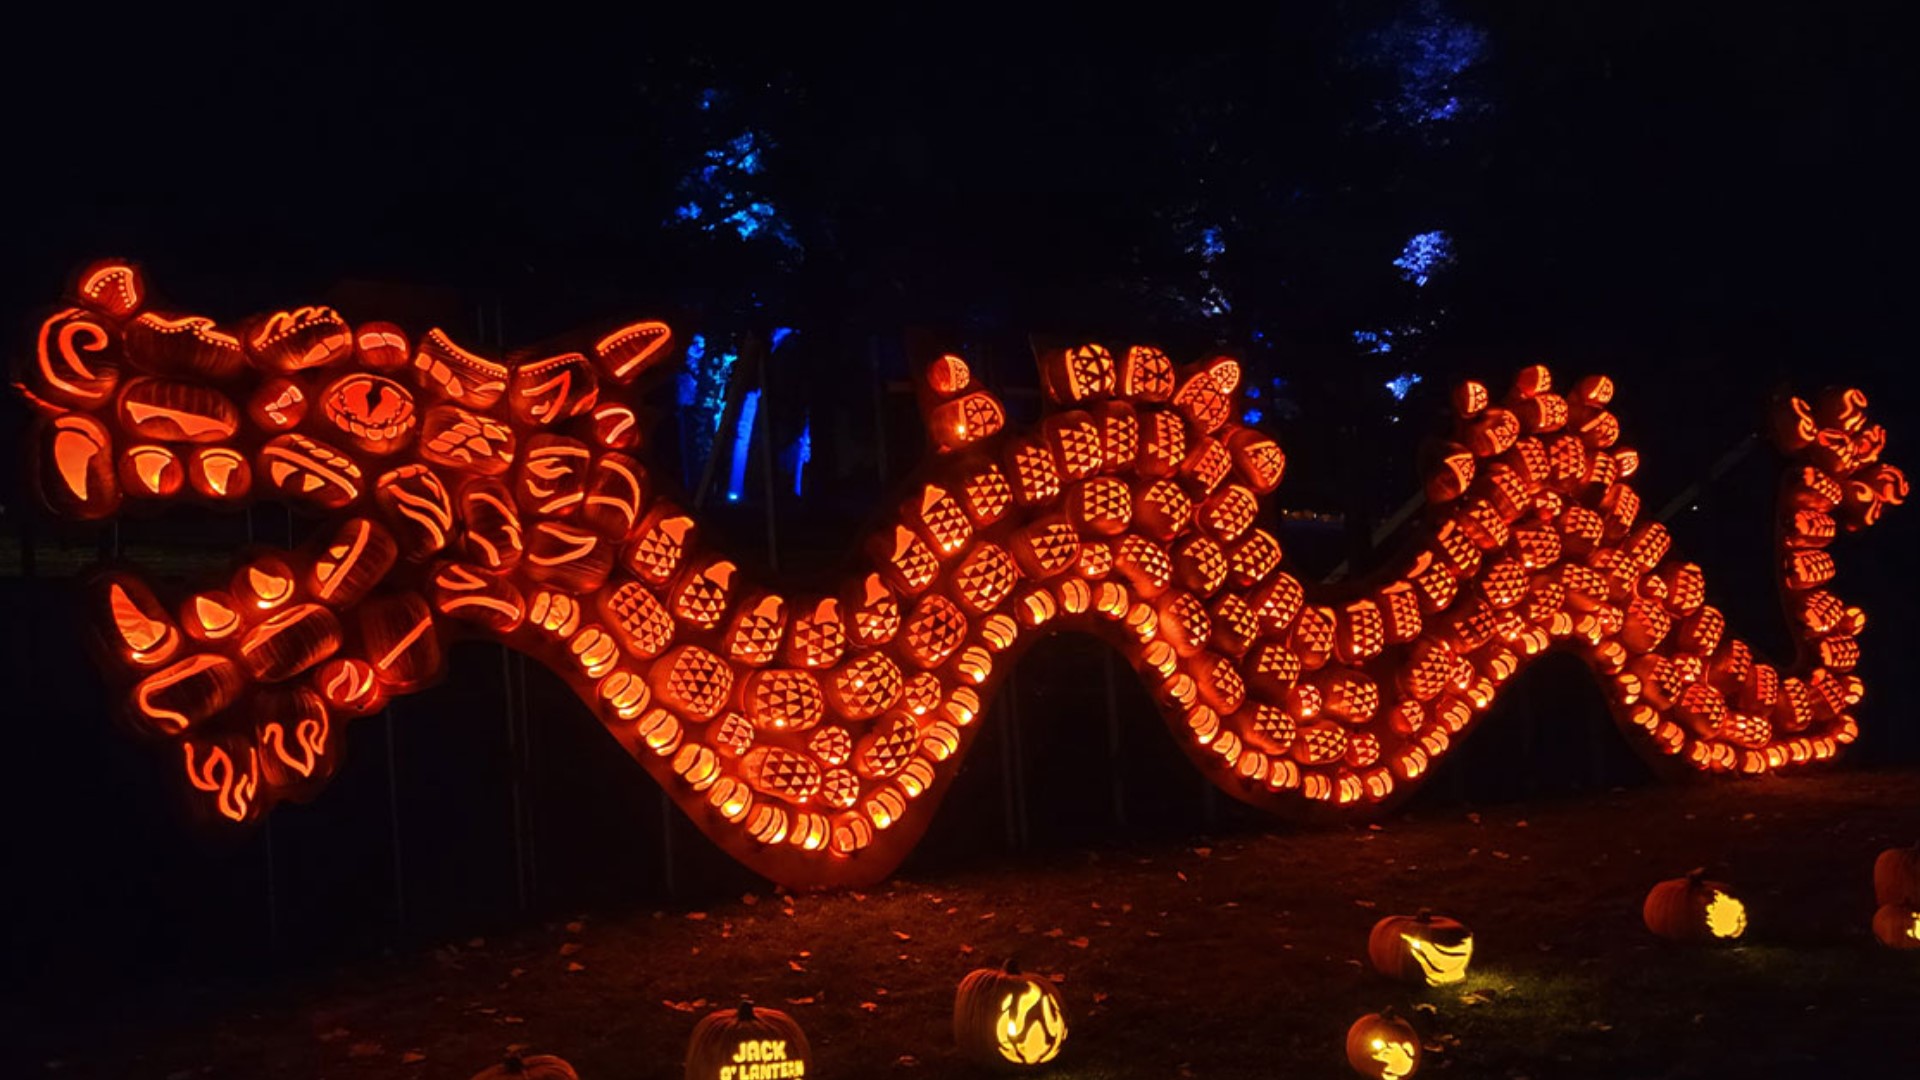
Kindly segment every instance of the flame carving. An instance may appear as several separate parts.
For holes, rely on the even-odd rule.
[[[456,635],[497,639],[550,665],[704,831],[747,866],[788,885],[861,883],[888,875],[920,835],[998,683],[1028,641],[1053,628],[1093,632],[1118,647],[1148,686],[1192,759],[1225,791],[1261,806],[1372,809],[1413,788],[1535,656],[1559,648],[1581,655],[1638,748],[1707,773],[1757,774],[1829,760],[1857,734],[1860,610],[1832,592],[1834,538],[1872,525],[1908,490],[1857,390],[1785,402],[1775,434],[1790,463],[1780,494],[1780,568],[1798,657],[1774,667],[1728,631],[1699,567],[1676,556],[1661,524],[1641,520],[1637,453],[1625,445],[1604,376],[1559,386],[1541,366],[1523,370],[1502,397],[1472,382],[1455,391],[1453,429],[1424,476],[1429,511],[1418,548],[1363,593],[1332,602],[1285,570],[1281,544],[1259,521],[1286,467],[1275,441],[1234,421],[1239,365],[1223,357],[1179,369],[1158,349],[1084,346],[1041,358],[1050,405],[1035,429],[1009,429],[1005,407],[956,356],[933,359],[921,392],[934,455],[845,581],[793,594],[763,589],[703,543],[697,521],[647,481],[628,384],[670,355],[666,325],[642,321],[517,370],[465,350],[437,330],[415,339],[391,323],[348,327],[326,308],[295,308],[235,334],[204,318],[154,314],[136,269],[115,263],[93,270],[42,336],[21,384],[40,415],[35,476],[54,511],[80,520],[111,516],[125,500],[238,497],[261,489],[116,483],[112,450],[138,443],[110,390],[145,377],[217,425],[174,425],[144,437],[189,446],[330,519],[314,545],[273,556],[284,569],[266,606],[211,589],[178,606],[184,639],[158,606],[107,605],[131,708],[143,729],[180,742],[189,786],[218,817],[244,821],[330,775],[331,727],[431,681]]]

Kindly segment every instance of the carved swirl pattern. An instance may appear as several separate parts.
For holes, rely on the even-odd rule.
[[[391,323],[348,324],[328,307],[302,306],[232,327],[151,309],[138,271],[115,262],[83,274],[74,305],[48,317],[19,383],[38,412],[33,472],[46,503],[62,517],[97,521],[128,505],[188,499],[229,508],[268,496],[325,516],[316,540],[298,550],[251,550],[226,581],[164,604],[136,574],[116,569],[91,585],[103,662],[118,678],[132,725],[172,744],[196,806],[237,823],[314,792],[334,770],[341,724],[433,682],[456,635],[502,640],[553,667],[702,829],[752,869],[793,886],[883,878],[912,847],[969,744],[994,687],[1029,641],[1059,628],[1093,632],[1115,644],[1147,685],[1192,757],[1223,790],[1255,804],[1368,808],[1411,789],[1533,657],[1563,647],[1586,660],[1623,727],[1644,750],[1709,773],[1762,773],[1828,759],[1857,735],[1859,610],[1832,593],[1834,536],[1867,526],[1907,493],[1857,390],[1786,402],[1775,434],[1791,461],[1779,500],[1779,574],[1799,656],[1776,668],[1728,632],[1698,566],[1674,557],[1664,527],[1645,520],[1606,377],[1557,388],[1544,367],[1527,368],[1500,399],[1471,381],[1454,391],[1454,429],[1425,473],[1428,514],[1416,553],[1334,603],[1292,575],[1260,514],[1285,471],[1279,445],[1235,420],[1239,366],[1224,357],[1178,369],[1156,348],[1083,346],[1042,357],[1049,407],[1034,431],[1007,431],[1005,409],[956,356],[934,360],[920,390],[934,455],[849,578],[822,592],[768,591],[701,542],[697,520],[662,493],[636,455],[642,432],[620,389],[670,355],[668,327],[648,321],[510,368],[430,331],[417,339]]]

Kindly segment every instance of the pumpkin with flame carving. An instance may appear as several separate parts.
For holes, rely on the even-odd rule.
[[[1738,939],[1748,926],[1745,906],[1724,883],[1704,880],[1704,869],[1696,869],[1685,877],[1661,882],[1650,891],[1643,906],[1643,918],[1648,928],[1657,935],[1676,941],[1709,941]]]
[[[953,1014],[955,1039],[963,1056],[980,1065],[1014,1069],[1043,1064],[1057,1057],[1068,1033],[1060,998],[1051,981],[1023,973],[1012,959],[999,969],[978,969],[968,974],[959,984]]]

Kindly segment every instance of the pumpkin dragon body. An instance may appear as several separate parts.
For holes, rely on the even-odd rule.
[[[49,317],[19,383],[36,411],[34,479],[60,516],[97,521],[137,503],[189,499],[220,508],[267,496],[324,517],[311,544],[244,557],[231,583],[163,603],[137,576],[115,571],[95,584],[100,634],[134,726],[169,743],[192,796],[212,817],[244,823],[285,797],[308,797],[331,772],[342,723],[433,681],[455,636],[495,639],[552,667],[706,834],[752,869],[786,885],[854,884],[884,878],[914,845],[964,755],[997,683],[1028,643],[1055,629],[1090,631],[1116,645],[1150,689],[1187,753],[1221,789],[1259,806],[1369,809],[1411,789],[1533,657],[1560,647],[1584,658],[1629,737],[1649,754],[1711,773],[1762,773],[1825,761],[1856,736],[1859,611],[1829,592],[1835,534],[1868,526],[1907,490],[1854,390],[1787,404],[1777,435],[1791,459],[1778,514],[1782,586],[1800,656],[1775,668],[1727,631],[1698,566],[1674,557],[1664,527],[1644,520],[1605,377],[1557,389],[1544,368],[1527,368],[1502,398],[1471,382],[1454,393],[1455,432],[1425,479],[1429,508],[1420,546],[1367,589],[1327,601],[1283,568],[1280,543],[1258,521],[1285,468],[1280,447],[1235,419],[1239,366],[1222,358],[1178,370],[1158,349],[1081,347],[1041,358],[1049,404],[1036,430],[1007,430],[1005,409],[953,356],[934,360],[920,389],[934,455],[845,580],[809,593],[764,590],[701,541],[697,520],[660,491],[642,463],[636,415],[621,390],[671,355],[665,324],[635,323],[568,351],[508,368],[431,331],[417,339],[390,323],[350,326],[329,308],[302,307],[230,328],[153,309],[133,267],[107,263],[83,275],[73,305]]]

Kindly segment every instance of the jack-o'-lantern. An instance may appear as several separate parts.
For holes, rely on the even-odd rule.
[[[1910,847],[1889,849],[1879,853],[1874,866],[1874,880],[1876,903],[1880,905],[1898,904],[1920,907],[1920,843]]]
[[[1684,877],[1659,883],[1648,893],[1643,910],[1645,925],[1656,934],[1676,941],[1709,941],[1738,939],[1748,926],[1745,906],[1725,884],[1704,879],[1704,870],[1696,869]]]
[[[813,1076],[811,1052],[803,1031],[790,1015],[776,1010],[758,1008],[744,999],[736,1008],[722,1009],[706,1016],[696,1025],[689,1043],[684,1074],[687,1080],[790,1080]]]
[[[519,1080],[579,1080],[578,1074],[569,1063],[554,1055],[523,1055],[517,1052],[510,1052],[502,1062],[475,1075],[471,1080],[508,1080],[513,1077]]]
[[[962,1055],[978,1064],[1008,1069],[1044,1064],[1057,1057],[1067,1035],[1067,1027],[1058,993],[1051,981],[1022,973],[1011,959],[999,969],[979,969],[969,973],[959,984],[954,1007],[954,1036]]]
[[[1414,1028],[1390,1007],[1379,1012],[1364,1015],[1349,1028],[1346,1044],[1349,1063],[1359,1074],[1381,1080],[1401,1080],[1417,1072],[1421,1057],[1420,1037]]]
[[[1375,969],[1388,977],[1417,985],[1435,986],[1459,982],[1465,978],[1473,948],[1473,938],[1470,930],[1455,919],[1434,916],[1424,909],[1414,916],[1389,916],[1378,921],[1371,931],[1368,948],[1369,958]]]
[[[1920,949],[1920,908],[1904,903],[1880,905],[1872,921],[1872,928],[1877,940],[1887,947],[1900,950]]]

